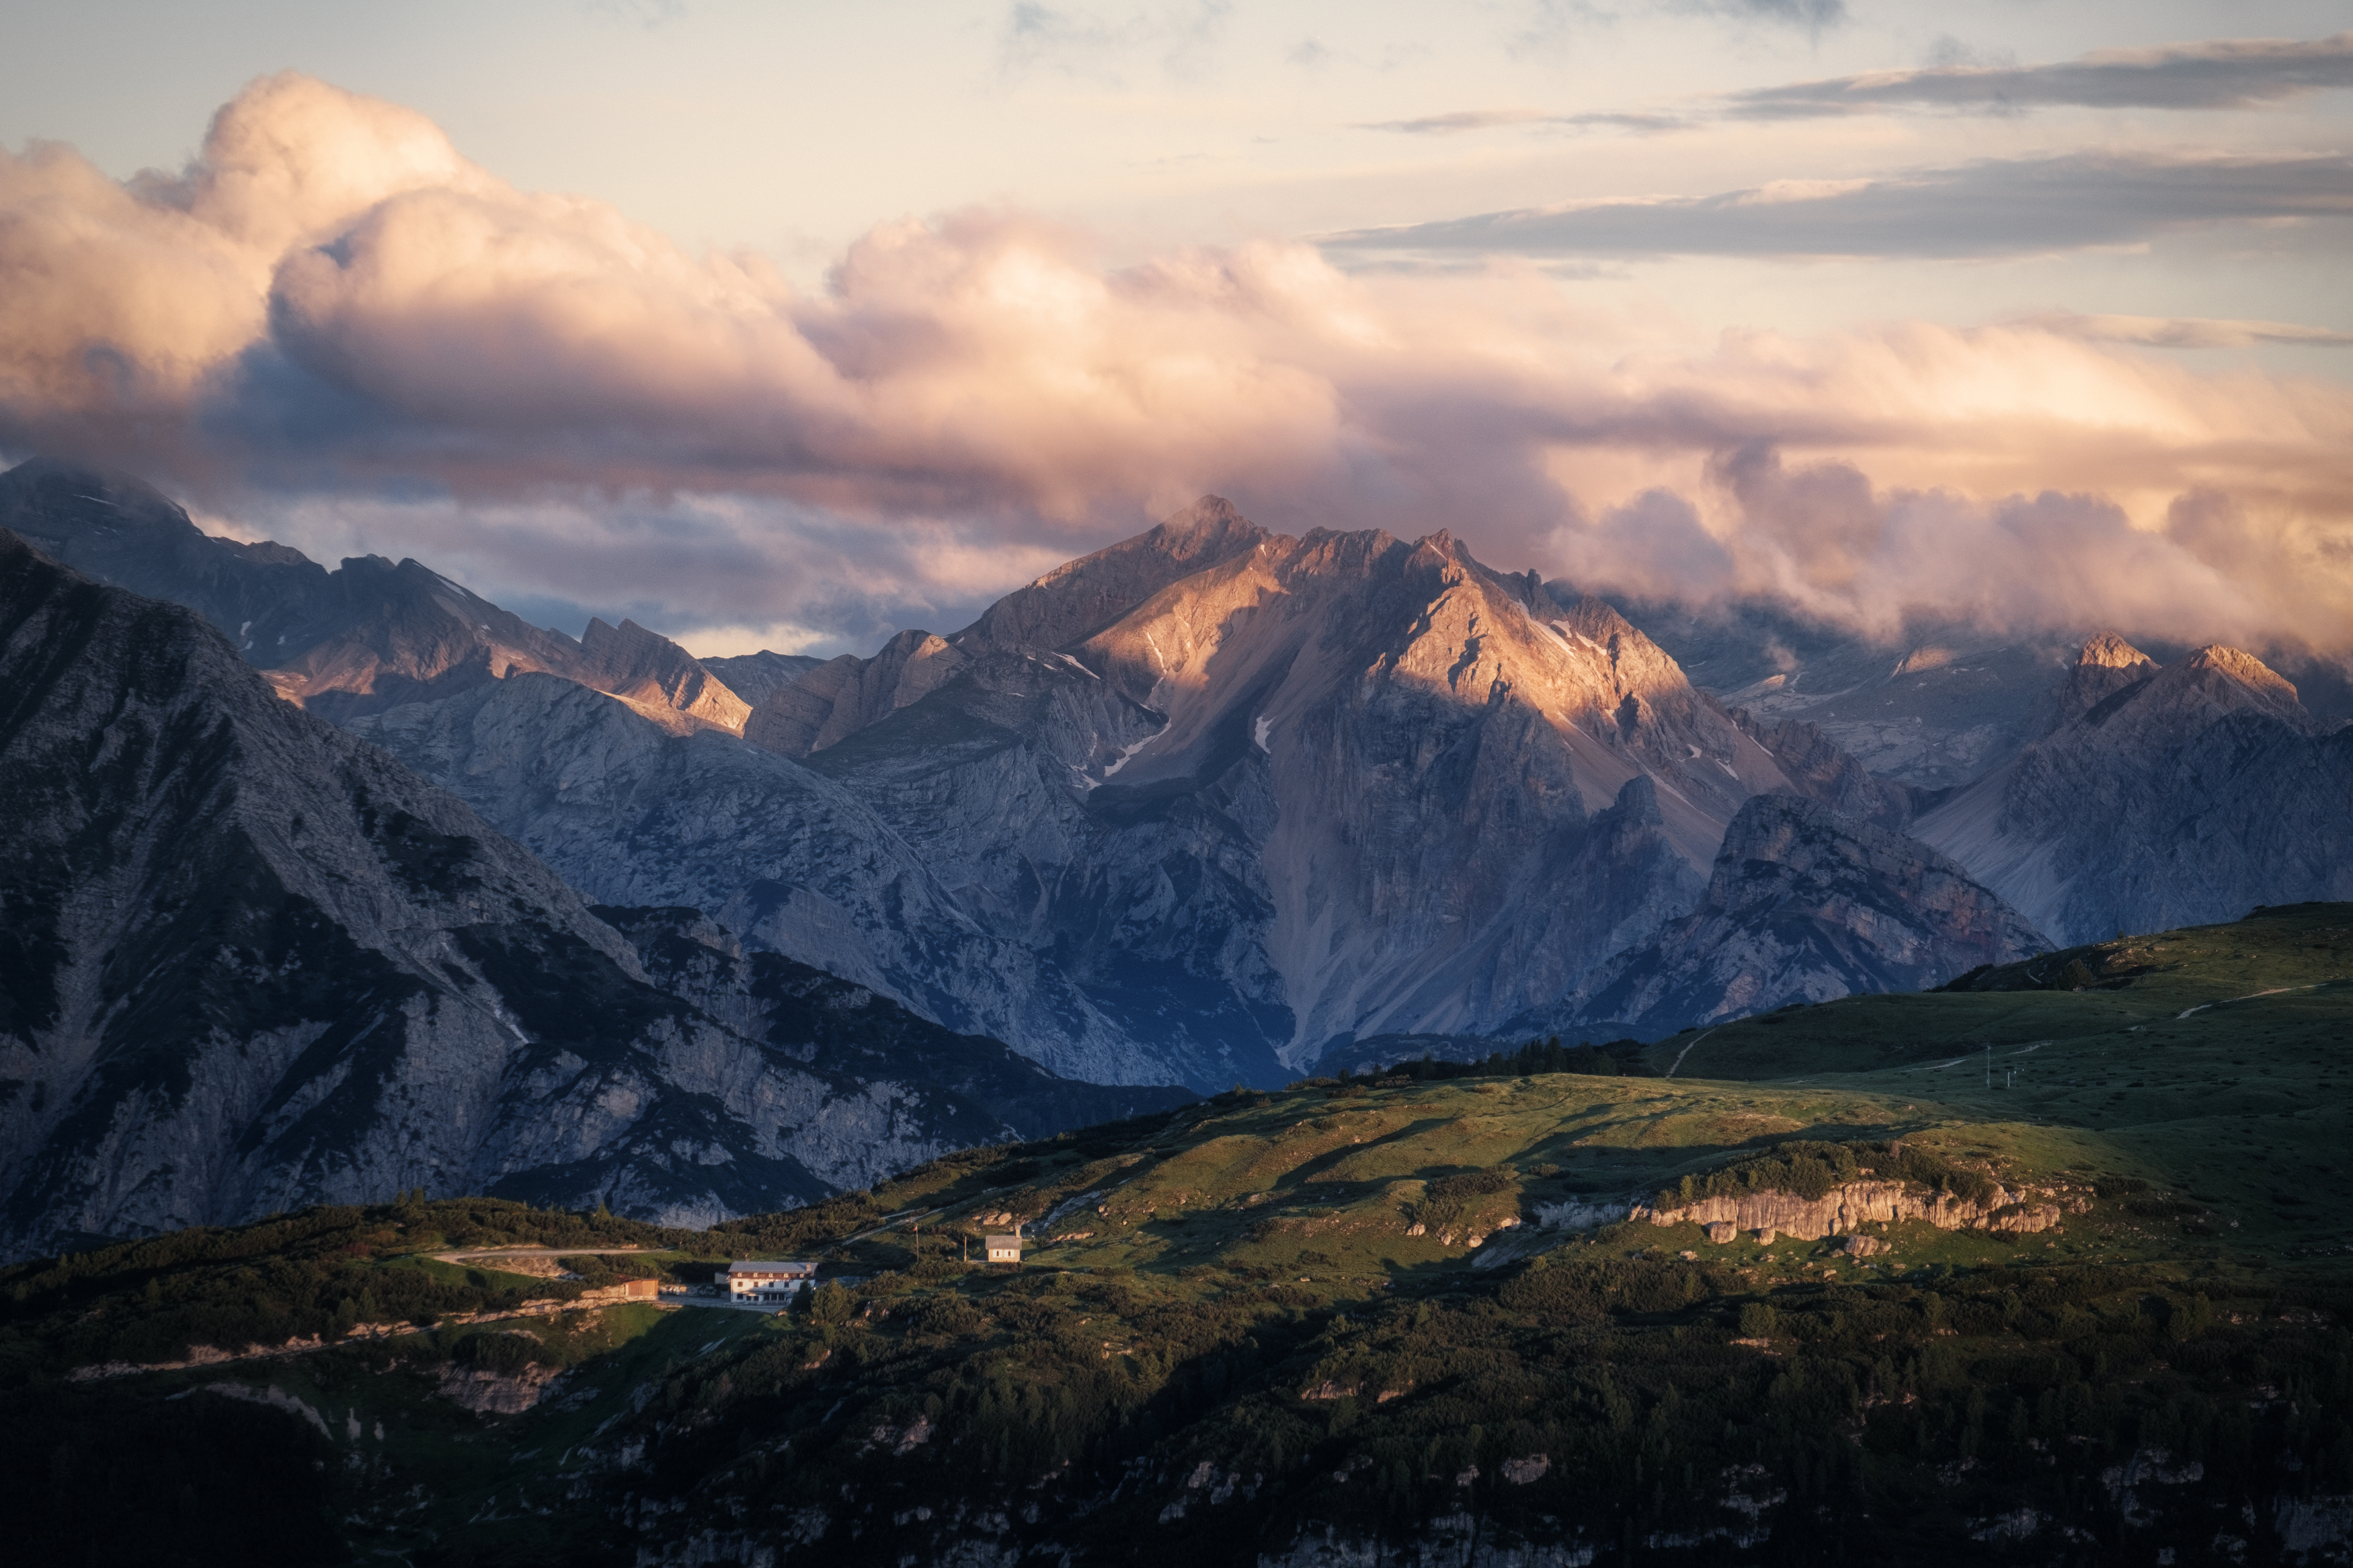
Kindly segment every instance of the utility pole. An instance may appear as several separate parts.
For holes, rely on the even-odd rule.
[[[1989,1042],[1986,1047],[1986,1088],[1990,1090],[1990,1078],[1993,1051]]]

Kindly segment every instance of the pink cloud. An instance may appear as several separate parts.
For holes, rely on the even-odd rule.
[[[1752,331],[1696,350],[1628,317],[1582,309],[1538,273],[1504,262],[1468,275],[1351,277],[1308,247],[1274,241],[1107,266],[1086,237],[1018,214],[976,210],[877,226],[848,250],[819,293],[797,291],[757,254],[692,254],[601,202],[515,189],[463,159],[414,112],[288,74],[257,82],[216,116],[200,158],[180,175],[111,182],[67,148],[0,154],[0,445],[88,453],[142,468],[214,507],[364,504],[387,516],[421,487],[423,533],[448,541],[454,507],[480,517],[479,549],[524,573],[533,553],[571,552],[580,595],[645,586],[684,606],[703,588],[729,625],[787,619],[830,592],[912,606],[1015,584],[1045,554],[1091,546],[1207,489],[1227,493],[1270,525],[1453,529],[1495,563],[1654,593],[1777,592],[1822,614],[1878,626],[1921,604],[2024,624],[2110,622],[2180,637],[2294,635],[2332,649],[2353,641],[2353,395],[2341,382],[2209,373],[2034,321],[1966,331],[1912,321],[1802,337]],[[953,567],[919,560],[938,540],[955,542]],[[987,584],[992,543],[1007,548],[1002,584]]]

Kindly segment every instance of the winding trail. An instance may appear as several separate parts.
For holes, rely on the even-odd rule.
[[[2316,989],[2326,985],[2338,984],[2337,980],[2329,980],[2306,985],[2274,988],[2255,993],[2243,996],[2224,999],[2191,1006],[2176,1015],[2176,1020],[2186,1019],[2194,1014],[2211,1007],[2307,989]]]
[[[1694,1047],[1722,1026],[1716,1026],[1704,1031],[1685,1046],[1667,1070],[1664,1077],[1669,1079],[1672,1078],[1683,1060]]]

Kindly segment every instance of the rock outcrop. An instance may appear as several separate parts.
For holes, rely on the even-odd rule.
[[[2205,647],[2162,668],[2110,633],[2091,639],[2059,693],[2056,726],[2005,764],[1920,817],[1914,831],[1963,864],[2060,943],[2078,944],[2127,931],[2160,930],[2234,918],[2253,906],[2353,898],[2353,727],[2327,731],[2299,703],[2295,688],[2251,655],[2231,647]]]
[[[441,1396],[475,1414],[514,1415],[529,1411],[559,1389],[565,1374],[563,1370],[529,1362],[514,1372],[501,1372],[481,1367],[449,1364],[443,1369],[438,1390]]]
[[[1924,990],[1982,964],[2013,962],[2050,946],[2020,915],[1947,858],[1916,840],[1839,816],[1823,803],[1786,795],[1760,795],[1746,804],[1728,829],[1705,892],[1694,912],[1667,924],[1653,940],[1610,958],[1566,1006],[1514,1019],[1507,1033],[1546,1033],[1621,1027],[1652,1038],[1685,1026],[1853,994]]]
[[[1989,1198],[1974,1200],[1899,1181],[1850,1182],[1813,1200],[1786,1191],[1767,1190],[1704,1198],[1678,1206],[1634,1205],[1629,1216],[1662,1226],[1693,1222],[1706,1227],[1709,1241],[1723,1245],[1744,1236],[1767,1245],[1780,1236],[1811,1242],[1852,1234],[1864,1225],[1889,1226],[1918,1220],[1946,1230],[1981,1228],[2009,1234],[2035,1234],[2056,1228],[2062,1218],[2061,1207],[2029,1192],[2000,1188]],[[1847,1248],[1863,1256],[1876,1247]]]
[[[753,654],[700,658],[697,662],[754,708],[775,691],[789,685],[826,661],[810,656],[781,654],[765,649]]]

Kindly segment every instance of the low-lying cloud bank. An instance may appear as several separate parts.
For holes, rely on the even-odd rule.
[[[693,255],[597,201],[518,191],[469,163],[420,115],[291,75],[259,81],[217,115],[200,159],[181,175],[112,182],[64,146],[0,155],[0,448],[71,452],[142,468],[223,513],[334,530],[325,513],[369,513],[439,550],[590,603],[692,605],[702,625],[842,626],[970,602],[1209,489],[1276,526],[1453,528],[1495,563],[1656,594],[1780,593],[1820,613],[1884,627],[1913,605],[1969,609],[2000,625],[2111,624],[2178,638],[2295,637],[2334,649],[2353,639],[2353,391],[2338,382],[2194,372],[2110,343],[2164,341],[2080,317],[1958,331],[1913,321],[1812,337],[1734,333],[1696,353],[1619,314],[1582,310],[1540,275],[1504,261],[1472,278],[1349,277],[1305,245],[1266,243],[1106,267],[1080,235],[984,210],[878,226],[846,253],[821,294],[797,292],[756,254]],[[2308,160],[2260,183],[2271,200],[2343,201],[2342,161]],[[2214,202],[2243,187],[2216,170]]]

